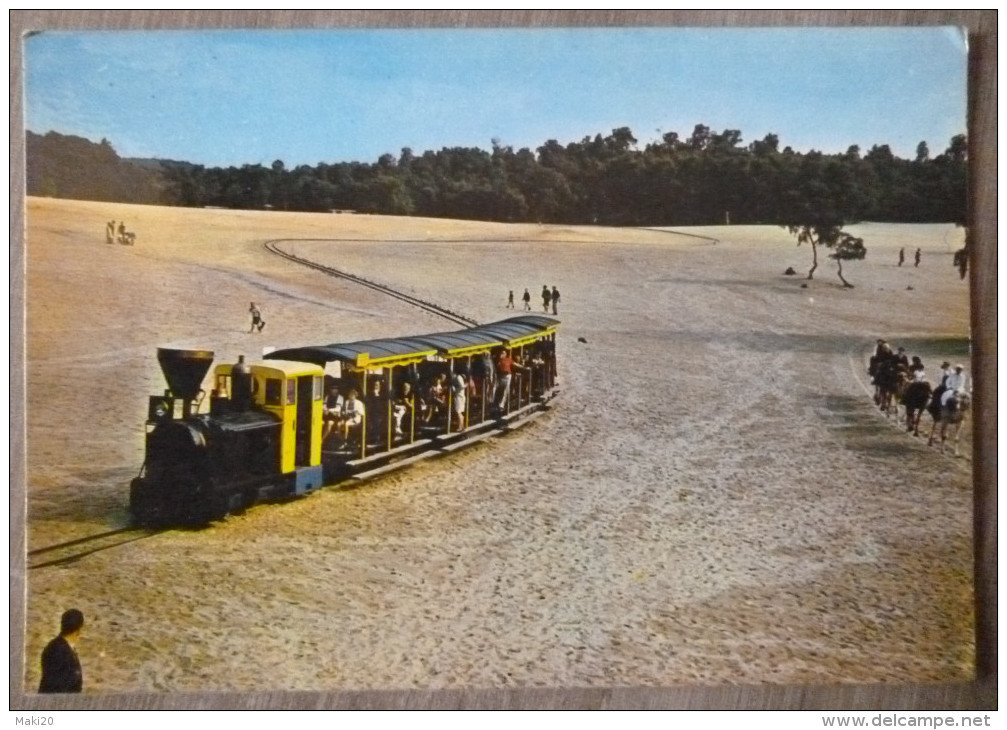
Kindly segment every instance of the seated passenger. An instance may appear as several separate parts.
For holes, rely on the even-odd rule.
[[[339,421],[343,442],[348,441],[349,435],[350,428],[359,428],[363,423],[365,412],[365,408],[363,403],[356,398],[358,394],[356,388],[351,388],[348,393],[346,398],[343,402]]]
[[[336,428],[341,416],[344,399],[340,394],[337,386],[331,386],[323,404],[322,418],[323,420],[323,428],[322,439],[323,443],[330,436],[332,431]]]
[[[427,390],[427,394],[425,399],[426,411],[424,422],[428,424],[439,418],[445,412],[447,401],[447,392],[445,384],[446,376],[442,373],[437,375]]]
[[[415,407],[415,395],[410,381],[406,380],[401,383],[399,393],[393,405],[393,415],[395,426],[395,436],[403,436],[403,419],[408,416],[407,424],[411,424]]]

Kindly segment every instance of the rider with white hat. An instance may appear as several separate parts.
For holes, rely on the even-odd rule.
[[[942,395],[941,405],[946,405],[953,394],[960,394],[966,392],[966,387],[967,377],[964,372],[964,366],[961,364],[957,364],[952,372],[945,378],[944,382],[946,390]]]

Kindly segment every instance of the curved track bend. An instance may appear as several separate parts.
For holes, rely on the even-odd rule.
[[[316,270],[336,278],[341,278],[375,290],[392,297],[408,303],[430,313],[437,315],[463,327],[473,326],[479,324],[476,320],[457,313],[431,302],[423,300],[382,284],[333,268],[288,252],[279,247],[279,243],[286,241],[309,240],[326,240],[324,239],[276,239],[265,242],[264,246],[266,250],[289,260]]]
[[[89,555],[163,533],[164,529],[150,530],[133,527],[126,527],[28,551],[28,570],[68,565]],[[274,239],[263,244],[268,251],[294,262],[314,269],[333,277],[344,279],[375,290],[465,327],[477,325],[477,321],[431,302],[426,301],[370,280],[329,267],[285,251],[278,246],[280,242],[302,239]]]

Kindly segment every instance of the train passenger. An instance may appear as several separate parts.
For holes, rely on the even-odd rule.
[[[465,426],[465,417],[467,401],[467,395],[469,388],[469,380],[467,367],[463,366],[453,373],[451,380],[452,418],[453,428],[459,431],[464,430]]]
[[[425,401],[426,410],[425,411],[424,422],[428,424],[432,423],[443,415],[446,409],[447,401],[446,377],[444,373],[440,373],[435,376],[433,381],[429,386],[427,390]]]
[[[341,431],[343,442],[348,441],[350,429],[358,428],[362,425],[365,414],[365,406],[358,398],[358,392],[355,388],[351,388],[347,394],[342,406],[339,424]]]
[[[365,410],[368,415],[367,421],[368,441],[382,440],[386,430],[387,402],[382,392],[382,381],[376,377],[369,381],[370,391],[364,402]]]
[[[411,382],[406,380],[401,383],[398,396],[394,402],[393,407],[393,416],[395,424],[395,436],[403,436],[403,419],[408,417],[408,423],[412,423],[413,415],[415,408],[415,393]]]
[[[337,386],[331,386],[323,404],[323,430],[322,439],[323,443],[330,435],[340,421],[344,399],[340,394]]]
[[[531,387],[533,396],[541,396],[544,392],[546,388],[546,361],[544,356],[543,343],[539,342],[532,348],[530,358],[528,362],[531,372]]]
[[[479,384],[481,391],[487,393],[490,398],[494,390],[495,376],[495,369],[492,357],[489,351],[487,351],[476,357],[473,364],[473,373],[476,380]]]
[[[500,351],[496,361],[496,392],[494,398],[494,407],[503,412],[508,411],[509,398],[513,369],[524,370],[528,369],[512,360],[509,349],[505,348]]]

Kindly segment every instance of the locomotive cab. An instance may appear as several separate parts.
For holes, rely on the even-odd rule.
[[[242,370],[241,365],[221,364],[214,369],[214,385],[211,397],[211,415],[217,417],[244,410],[242,401],[247,400],[249,410],[272,414],[278,418],[281,424],[278,448],[278,472],[295,476],[295,493],[299,494],[320,486],[323,383],[323,372],[320,367],[304,363],[275,361],[247,366],[247,373]],[[312,476],[317,470],[318,482]]]

